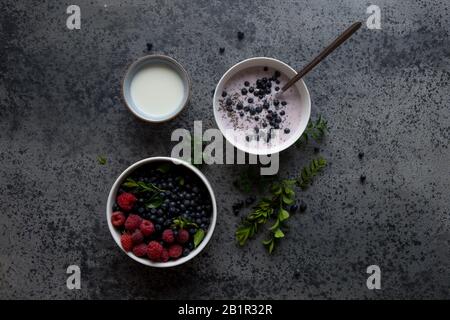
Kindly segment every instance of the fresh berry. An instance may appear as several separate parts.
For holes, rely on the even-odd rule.
[[[181,256],[183,251],[183,250],[182,246],[178,244],[174,244],[169,247],[168,253],[169,257],[173,258],[177,258]]]
[[[189,233],[188,231],[184,229],[180,229],[178,232],[177,241],[182,244],[183,244],[189,241]]]
[[[162,236],[162,240],[167,243],[170,244],[174,242],[175,240],[174,234],[172,230],[171,229],[167,229],[163,231]]]
[[[127,252],[131,251],[133,247],[133,243],[131,235],[127,234],[123,234],[120,239],[121,243],[123,249]]]
[[[160,259],[164,248],[163,247],[159,242],[155,241],[152,241],[148,244],[147,249],[147,255],[151,261],[159,261]]]
[[[134,246],[132,251],[136,256],[141,257],[145,256],[147,252],[147,245],[145,243],[141,243],[136,246]]]
[[[167,262],[169,259],[169,255],[168,250],[164,248],[161,254],[160,261],[163,262]]]
[[[245,81],[244,84],[244,86],[248,87],[249,85],[250,87],[250,83],[247,81]]]
[[[300,212],[302,212],[306,211],[307,207],[306,203],[302,202],[300,205]]]
[[[137,229],[132,233],[131,238],[132,236],[133,245],[135,245],[139,244],[143,242],[144,237],[142,233],[139,229]]]
[[[295,204],[290,207],[289,211],[293,213],[297,211],[298,210],[298,206],[299,205]]]
[[[153,44],[152,43],[148,43],[146,44],[147,50],[147,51],[151,51],[153,48]]]
[[[225,91],[222,92],[222,97],[226,97],[227,96],[227,92]]]
[[[184,257],[190,254],[190,250],[188,248],[184,248],[183,251],[182,256]]]
[[[125,192],[123,193],[121,193],[117,198],[117,202],[120,208],[126,211],[130,211],[133,207],[137,199],[136,198],[133,194]]]
[[[118,227],[122,226],[125,222],[126,219],[124,214],[122,212],[119,211],[113,212],[111,219],[112,224],[116,227]]]
[[[290,129],[289,128],[285,128],[284,131],[285,134],[289,134],[290,133]]]
[[[142,221],[142,218],[139,216],[135,214],[130,214],[126,220],[125,223],[125,229],[131,231],[133,231],[139,227]]]
[[[144,236],[149,236],[154,233],[155,229],[155,228],[152,222],[148,220],[142,220],[141,224],[140,225],[140,230]]]

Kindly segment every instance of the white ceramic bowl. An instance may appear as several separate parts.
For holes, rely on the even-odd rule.
[[[300,93],[300,121],[296,123],[296,127],[290,127],[292,134],[290,138],[279,144],[275,144],[265,148],[253,147],[242,139],[243,132],[239,132],[239,130],[232,131],[226,129],[221,116],[223,114],[219,110],[219,101],[225,85],[236,74],[246,69],[254,67],[260,67],[262,68],[266,66],[273,69],[278,70],[289,78],[294,77],[297,73],[294,69],[285,63],[276,59],[265,57],[254,57],[240,62],[231,67],[221,78],[216,87],[213,100],[213,107],[215,120],[221,132],[228,141],[237,148],[243,151],[251,154],[264,155],[280,152],[288,148],[298,140],[306,128],[310,118],[311,106],[310,94],[303,80],[297,81],[294,87]]]
[[[185,107],[188,103],[191,95],[191,81],[188,73],[184,67],[177,61],[169,56],[161,55],[148,55],[138,59],[129,66],[123,78],[122,85],[122,98],[129,111],[138,118],[147,122],[154,123],[159,123],[167,121],[177,116]],[[151,65],[155,65],[156,64],[165,65],[178,73],[182,80],[184,85],[184,95],[181,104],[171,113],[164,117],[151,115],[143,112],[134,102],[131,96],[131,92],[130,88],[133,77],[142,69]]]
[[[203,250],[211,238],[215,228],[217,216],[217,209],[215,196],[212,187],[204,175],[194,166],[182,160],[168,157],[153,157],[138,161],[126,169],[115,181],[110,191],[107,202],[106,211],[106,216],[109,229],[114,240],[121,250],[134,260],[142,264],[153,267],[165,268],[180,265],[192,259]],[[166,161],[178,165],[182,165],[195,174],[200,178],[208,190],[211,200],[212,210],[210,224],[204,238],[198,247],[191,251],[189,255],[185,256],[173,261],[163,262],[153,262],[148,259],[137,257],[131,252],[125,252],[121,246],[120,239],[121,233],[111,224],[111,218],[113,207],[119,187],[123,182],[133,171],[142,166],[161,161]]]

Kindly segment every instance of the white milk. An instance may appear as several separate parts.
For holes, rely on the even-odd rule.
[[[177,110],[182,103],[184,96],[184,86],[183,81],[179,74],[168,66],[160,65],[148,66],[138,71],[133,78],[131,82],[130,91],[131,97],[137,107],[143,112],[151,116],[160,117],[169,116]]]

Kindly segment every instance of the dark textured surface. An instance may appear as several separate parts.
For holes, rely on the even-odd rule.
[[[203,120],[204,128],[214,127],[211,92],[221,75],[233,64],[245,58],[264,55],[278,58],[297,68],[302,66],[341,30],[357,19],[365,21],[367,2],[357,0],[339,1],[86,1],[76,0],[82,11],[82,30],[70,31],[65,26],[67,3],[58,1],[30,5],[27,1],[1,1],[0,6],[0,210],[0,298],[279,298],[284,299],[337,298],[450,298],[449,142],[450,8],[448,1],[377,1],[382,13],[382,30],[364,29],[305,78],[313,100],[313,117],[320,113],[329,121],[331,132],[319,148],[331,164],[312,187],[302,197],[308,205],[307,212],[291,218],[289,234],[271,258],[257,240],[242,249],[235,247],[234,232],[239,219],[231,213],[231,203],[243,197],[231,187],[239,168],[231,166],[210,166],[203,169],[216,191],[219,210],[216,232],[206,250],[192,262],[171,270],[153,270],[137,264],[121,252],[110,236],[104,216],[106,197],[115,178],[130,164],[145,157],[170,154],[170,132],[177,127],[192,128],[194,120]],[[153,126],[139,122],[133,118],[120,101],[120,81],[127,64],[145,53],[147,41],[153,43],[154,52],[172,55],[187,68],[193,80],[193,94],[190,106],[175,120],[165,125]],[[282,154],[281,175],[293,174],[314,155],[313,144],[301,149],[292,148]],[[366,266],[378,264],[382,271],[382,291],[371,291],[366,288]],[[82,289],[71,291],[66,288],[66,267],[78,263],[82,272]],[[96,162],[98,154],[108,157],[104,167]],[[245,40],[237,42],[237,30],[245,31]],[[368,177],[365,186],[358,182],[362,172]],[[218,55],[219,47],[225,47],[224,55]],[[364,151],[365,158],[358,160],[359,151]]]

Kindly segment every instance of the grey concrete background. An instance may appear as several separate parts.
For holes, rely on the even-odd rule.
[[[360,1],[356,0],[284,1],[118,1],[43,1],[36,3],[6,0],[0,2],[0,210],[0,298],[50,299],[111,298],[125,299],[214,298],[339,299],[450,298],[449,140],[450,6],[448,1]],[[354,21],[367,19],[366,8],[371,3],[379,4],[382,15],[382,30],[363,29],[306,78],[313,102],[313,117],[321,114],[329,121],[331,132],[320,146],[321,154],[332,163],[308,191],[299,195],[308,205],[308,212],[292,217],[288,234],[273,256],[268,256],[258,239],[241,249],[236,246],[233,233],[240,219],[231,213],[231,203],[244,197],[231,186],[240,169],[234,166],[210,166],[203,169],[216,191],[219,209],[216,232],[206,250],[192,262],[171,270],[153,270],[137,264],[123,254],[112,240],[104,216],[107,194],[115,178],[130,164],[145,157],[171,154],[170,132],[179,127],[192,129],[194,120],[202,120],[205,128],[215,127],[212,111],[212,91],[221,75],[233,64],[245,58],[264,55],[280,59],[299,69],[341,31]],[[157,127],[142,123],[133,118],[120,101],[120,81],[128,63],[145,54],[147,41],[154,45],[153,52],[172,55],[187,68],[193,80],[193,96],[189,107],[174,121]],[[294,148],[282,153],[281,176],[293,175],[314,156],[314,144],[299,149]],[[366,266],[378,264],[382,271],[382,291],[369,291],[366,287]],[[69,4],[78,4],[82,11],[82,30],[70,31],[66,28],[66,9]],[[82,289],[71,291],[66,288],[66,267],[72,264],[80,265],[82,273]],[[102,167],[96,161],[97,155],[105,155],[108,163]],[[359,184],[360,173],[368,176],[366,185]],[[241,43],[236,36],[237,30],[246,33]],[[359,150],[366,154],[362,160],[357,159]],[[225,47],[224,55],[218,55],[219,47]]]

